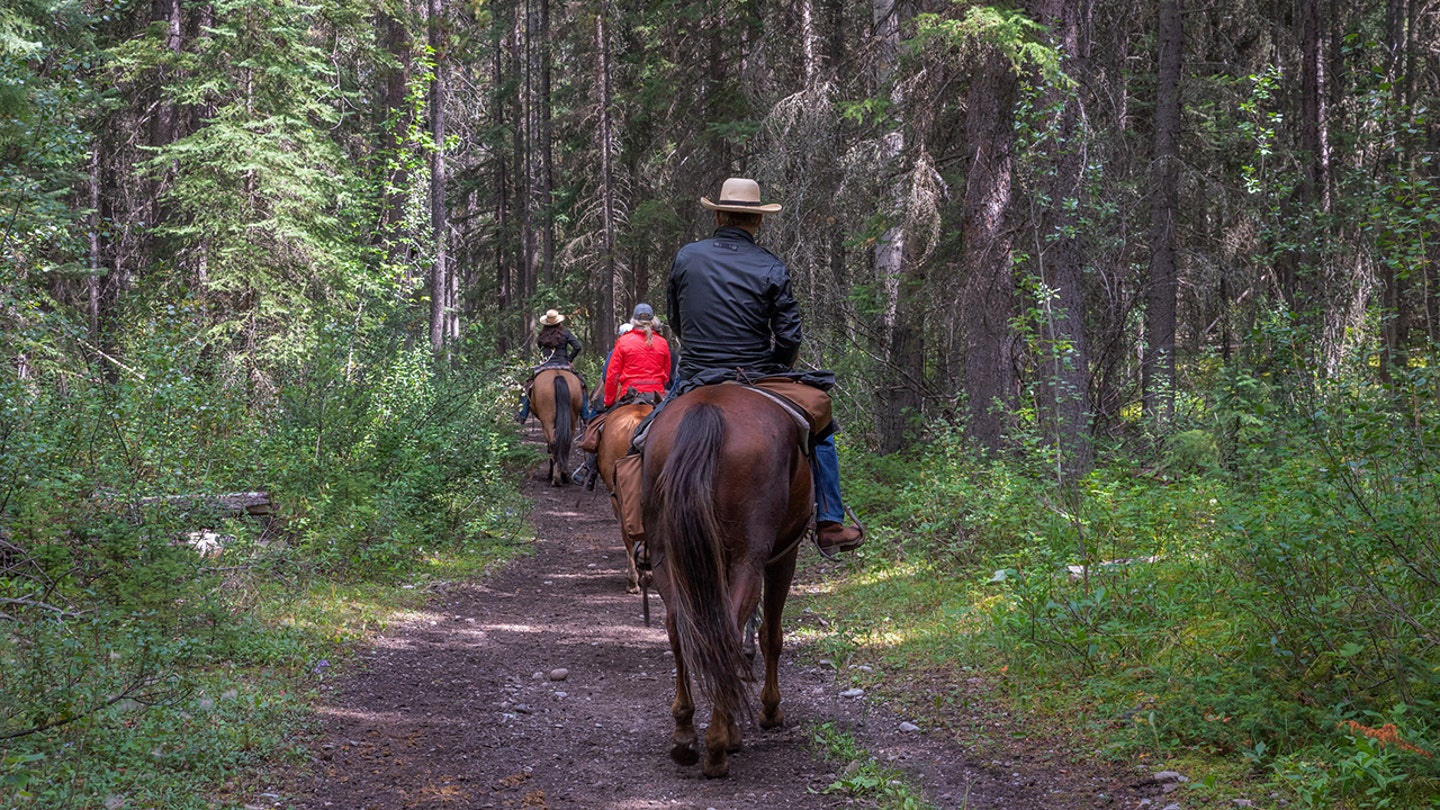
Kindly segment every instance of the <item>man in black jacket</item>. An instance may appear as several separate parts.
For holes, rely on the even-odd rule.
[[[672,264],[667,291],[670,322],[682,348],[677,374],[682,381],[712,370],[740,370],[755,378],[790,370],[798,357],[802,336],[799,306],[793,294],[788,270],[783,261],[757,244],[755,238],[765,215],[780,212],[781,205],[761,203],[759,185],[751,179],[731,178],[724,183],[717,202],[701,197],[701,205],[717,214],[714,236],[681,247]],[[817,542],[825,555],[854,549],[863,543],[863,531],[844,522],[837,457],[832,433],[817,443],[813,454],[817,502]]]

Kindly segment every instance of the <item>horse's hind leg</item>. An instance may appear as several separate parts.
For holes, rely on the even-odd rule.
[[[667,624],[670,631],[676,666],[675,694],[671,709],[675,722],[672,738],[671,758],[678,764],[686,766],[694,765],[699,759],[696,747],[696,735],[693,723],[694,705],[689,688],[688,673],[677,644],[673,641],[674,637],[673,619],[667,617]]]
[[[787,562],[783,560],[776,563],[777,568],[766,571],[766,586],[764,591],[760,643],[765,665],[764,684],[761,693],[761,709],[759,724],[764,730],[784,726],[784,712],[779,708],[780,694],[778,683],[778,663],[782,645],[781,615],[794,570],[795,559],[793,554]]]
[[[711,720],[706,735],[706,757],[702,767],[702,774],[709,778],[718,778],[728,776],[730,766],[728,753],[740,749],[740,736],[738,727],[732,718],[717,709],[712,712]]]

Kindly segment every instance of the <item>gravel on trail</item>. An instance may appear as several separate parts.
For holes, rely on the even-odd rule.
[[[780,683],[787,727],[771,731],[743,725],[744,749],[732,757],[731,776],[713,781],[669,759],[673,660],[663,631],[663,606],[652,592],[652,627],[641,623],[641,597],[625,592],[625,556],[603,486],[553,488],[532,474],[524,487],[534,506],[535,548],[483,581],[436,588],[427,610],[393,624],[354,660],[331,674],[320,691],[320,725],[308,769],[280,777],[282,785],[247,804],[247,808],[406,810],[417,808],[578,808],[593,810],[736,810],[873,807],[874,801],[830,790],[848,764],[826,761],[811,740],[815,727],[831,722],[886,768],[895,770],[935,808],[1046,810],[1100,807],[1182,809],[1154,780],[1137,771],[1065,765],[1053,752],[1011,745],[1013,756],[978,761],[948,736],[878,705],[789,640],[781,660]],[[697,729],[709,719],[703,701],[696,714]]]

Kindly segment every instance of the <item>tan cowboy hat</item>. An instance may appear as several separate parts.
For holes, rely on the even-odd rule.
[[[782,205],[775,203],[761,203],[759,184],[752,179],[740,178],[729,178],[723,184],[718,202],[713,202],[704,196],[700,200],[702,206],[709,210],[748,213],[772,214],[782,210]]]
[[[561,324],[566,318],[554,309],[549,309],[540,320],[541,325],[550,326]]]

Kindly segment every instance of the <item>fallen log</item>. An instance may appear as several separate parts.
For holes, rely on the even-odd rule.
[[[203,509],[221,514],[242,512],[254,516],[266,516],[274,513],[274,505],[268,492],[262,491],[252,491],[211,495],[202,493],[141,498],[137,503],[142,506],[161,503],[179,506],[184,509]]]
[[[268,517],[275,514],[276,508],[268,491],[250,491],[218,494],[196,493],[143,497],[129,502],[132,507],[161,506],[171,506],[186,512],[201,511],[216,515],[238,515],[243,514],[259,517]],[[101,493],[101,497],[110,500],[118,499],[113,493]]]

